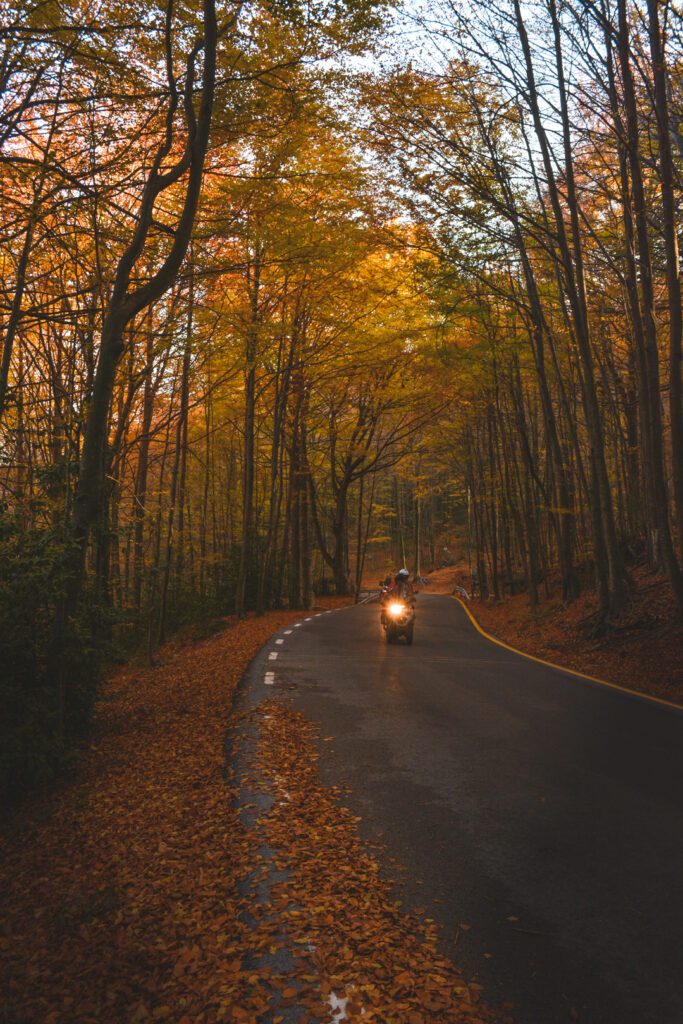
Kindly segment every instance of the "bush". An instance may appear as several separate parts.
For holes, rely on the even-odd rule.
[[[63,530],[55,527],[25,530],[11,514],[0,509],[0,728],[0,793],[14,799],[36,784],[53,778],[76,756],[77,741],[89,728],[99,677],[99,644],[97,640],[97,623],[101,618],[97,605],[90,594],[82,603],[84,611],[68,624],[60,642],[62,686],[58,685],[55,669],[50,663],[56,606],[64,592],[69,549]]]

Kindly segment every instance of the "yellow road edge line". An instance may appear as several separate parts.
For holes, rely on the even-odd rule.
[[[683,705],[660,698],[594,677],[573,669],[556,664],[519,650],[489,634],[479,624],[470,610],[459,597],[455,597],[468,616],[470,620],[480,634],[493,643],[523,657],[549,667],[571,674],[602,686],[614,689],[679,711],[683,711]]]

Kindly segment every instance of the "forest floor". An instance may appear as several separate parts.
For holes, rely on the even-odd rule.
[[[540,585],[538,608],[532,610],[526,593],[499,601],[473,598],[466,604],[484,630],[520,651],[620,686],[683,705],[683,625],[676,622],[676,606],[670,586],[664,577],[652,573],[642,566],[631,570],[634,585],[628,612],[604,633],[596,632],[597,597],[593,591],[587,590],[565,609],[557,593],[546,593]],[[430,593],[452,593],[455,585],[470,589],[469,575],[463,566],[456,566],[433,571],[427,578],[430,582],[423,588]]]
[[[175,1024],[359,1021],[380,1024],[479,1024],[508,1021],[509,1006],[495,1014],[479,1002],[480,989],[437,952],[438,935],[430,918],[405,914],[379,868],[383,852],[362,842],[340,793],[322,788],[317,777],[315,735],[312,725],[274,700],[249,723],[256,732],[253,766],[256,788],[279,797],[248,828],[239,815],[224,746],[227,726],[243,727],[233,708],[235,692],[250,660],[273,633],[301,617],[293,611],[225,623],[220,633],[202,641],[178,637],[165,646],[155,668],[134,661],[112,672],[102,691],[93,738],[72,778],[30,799],[6,824],[0,843],[0,1024],[108,1024],[171,1021]],[[525,596],[498,603],[473,599],[468,605],[483,628],[524,652],[675,702],[683,700],[683,628],[668,629],[673,617],[671,596],[662,581],[642,573],[629,615],[607,637],[594,638],[594,601],[588,594],[564,611],[556,598],[546,598],[532,615]],[[275,850],[285,878],[257,909],[249,896],[249,880],[267,872],[263,849]],[[461,568],[431,573],[425,592],[448,593],[466,582]],[[282,943],[296,950],[290,971],[275,973],[271,956]],[[341,602],[321,598],[321,609]]]

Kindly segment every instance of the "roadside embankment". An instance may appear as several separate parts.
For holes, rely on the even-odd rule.
[[[683,625],[675,623],[675,602],[668,582],[660,575],[654,575],[641,567],[632,572],[633,584],[630,607],[624,616],[606,629],[597,629],[597,596],[587,589],[578,600],[565,607],[557,593],[546,593],[544,586],[539,587],[539,605],[533,610],[525,593],[499,600],[473,598],[466,604],[482,628],[522,652],[612,683],[675,703],[683,704]],[[456,586],[470,587],[466,571],[461,565],[432,572],[424,591],[432,593],[452,593]]]

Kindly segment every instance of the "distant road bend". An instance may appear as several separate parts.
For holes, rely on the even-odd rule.
[[[247,690],[251,701],[279,692],[337,741],[324,744],[320,765],[324,783],[349,782],[349,803],[369,838],[381,834],[388,852],[407,868],[403,896],[414,905],[430,903],[430,915],[443,926],[444,948],[468,976],[478,976],[490,1005],[512,1000],[518,1024],[564,1024],[579,1015],[581,1024],[683,1024],[683,711],[602,686],[514,654],[479,634],[455,599],[423,593],[419,595],[414,646],[384,643],[377,604],[366,604],[315,617],[290,632],[269,661],[270,644],[253,663]],[[272,671],[273,686],[264,686],[264,673]]]

